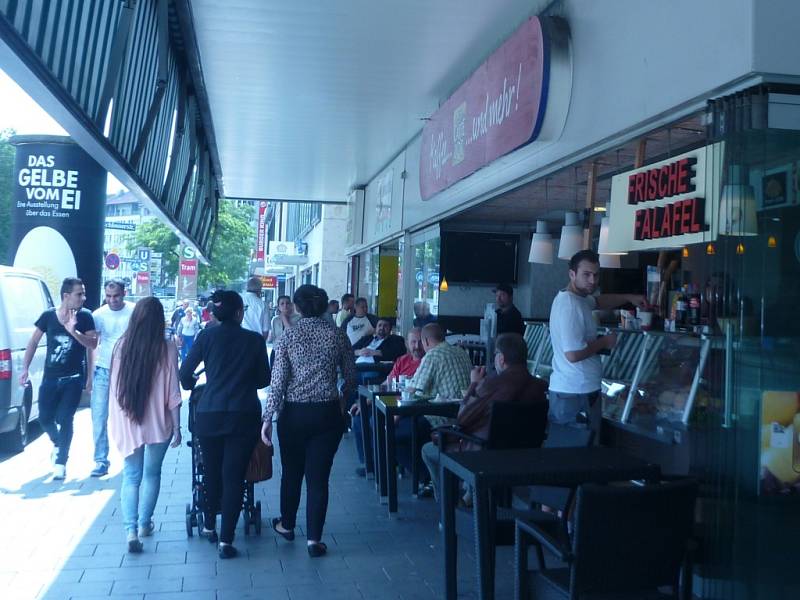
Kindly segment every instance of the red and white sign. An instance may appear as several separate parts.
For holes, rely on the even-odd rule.
[[[150,276],[150,272],[137,272],[136,275],[136,281],[139,283],[147,283],[149,284],[151,280]]]
[[[717,238],[716,221],[713,217],[718,213],[720,173],[724,148],[721,142],[617,175],[612,178],[609,234],[607,248],[609,252],[622,252],[681,247],[689,244],[710,242]]]
[[[197,296],[198,259],[181,259],[179,265],[179,276],[177,282],[177,297],[182,299],[185,298],[192,299]]]
[[[267,203],[268,202],[262,201],[259,204],[258,213],[256,251],[255,254],[255,260],[263,262],[265,258],[266,234],[266,225]]]
[[[151,273],[148,271],[141,271],[136,273],[136,294],[141,297],[151,296]]]
[[[277,276],[261,276],[262,288],[269,289],[273,289],[277,288]]]
[[[513,35],[484,62],[433,115],[423,129],[420,162],[420,190],[422,199],[426,200],[496,159],[536,139],[543,124],[549,85],[548,48],[540,18],[532,17],[522,24]]]
[[[197,267],[198,263],[197,259],[181,259],[180,264],[180,276],[197,276]]]

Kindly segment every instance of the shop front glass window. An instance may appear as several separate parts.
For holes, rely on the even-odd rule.
[[[438,316],[440,257],[440,238],[436,237],[413,246],[415,287],[414,304],[414,319],[416,323],[425,322],[428,315]]]

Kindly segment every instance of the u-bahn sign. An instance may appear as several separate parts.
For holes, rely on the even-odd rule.
[[[550,67],[551,41],[548,30],[553,21],[549,18],[532,17],[523,23],[456,91],[432,116],[423,129],[420,159],[420,193],[424,201],[500,157],[537,139],[542,129],[550,86]]]

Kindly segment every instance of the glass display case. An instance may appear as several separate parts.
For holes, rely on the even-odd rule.
[[[618,344],[604,363],[604,376],[602,382],[603,417],[669,442],[680,442],[688,425],[701,419],[701,414],[709,408],[710,390],[704,371],[715,338],[707,336],[695,336],[682,333],[618,331]]]

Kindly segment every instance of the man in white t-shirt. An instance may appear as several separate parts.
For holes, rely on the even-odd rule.
[[[368,306],[366,298],[358,298],[355,302],[355,312],[343,321],[342,326],[346,333],[352,345],[355,345],[359,340],[365,336],[374,334],[377,323],[377,316],[368,313]]]
[[[570,282],[566,289],[559,292],[553,302],[550,315],[550,333],[554,353],[552,362],[553,370],[549,384],[550,422],[573,425],[579,412],[585,412],[589,418],[592,429],[598,433],[602,416],[599,398],[602,374],[602,365],[600,354],[611,350],[616,344],[616,333],[598,336],[596,323],[591,311],[597,308],[604,309],[615,308],[628,302],[638,306],[644,302],[644,298],[636,295],[620,294],[595,295],[598,288],[600,271],[599,256],[593,250],[582,250],[572,257],[569,264],[569,274]]]
[[[133,303],[125,301],[125,284],[121,280],[114,279],[107,281],[104,287],[106,303],[92,313],[98,338],[98,344],[93,353],[94,368],[90,369],[91,389],[91,411],[93,428],[95,469],[91,472],[91,477],[100,477],[106,475],[110,464],[108,460],[109,446],[107,428],[109,405],[109,374],[112,353],[116,343],[126,330],[134,307]]]
[[[270,316],[261,297],[262,283],[261,278],[254,276],[247,281],[247,290],[242,296],[245,311],[241,326],[246,329],[253,331],[261,335],[266,339],[270,328]]]

